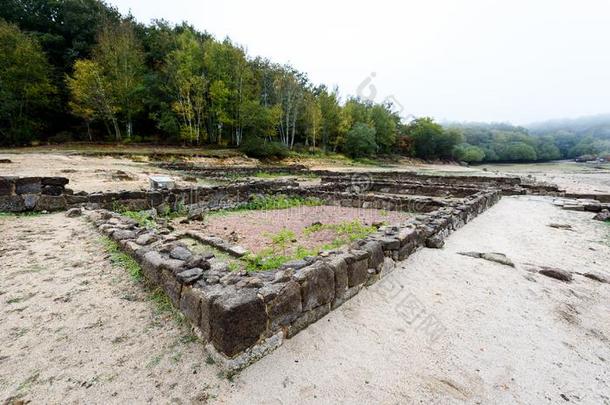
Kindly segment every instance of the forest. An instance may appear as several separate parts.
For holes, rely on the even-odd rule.
[[[385,155],[401,155],[427,159],[460,160],[473,163],[488,161],[535,161],[577,157],[583,155],[600,156],[610,151],[610,117],[606,117],[593,131],[590,126],[544,125],[529,129],[505,124],[439,124],[427,116],[404,122],[391,104],[380,104],[349,96],[342,98],[338,89],[310,82],[306,74],[289,65],[278,64],[263,57],[248,55],[243,47],[227,38],[220,40],[185,23],[175,25],[159,19],[146,26],[99,0],[3,0],[0,10],[0,144],[10,146],[73,142],[96,142],[174,144],[195,147],[235,147],[254,157],[284,157],[293,152],[315,153],[338,152],[357,158]]]

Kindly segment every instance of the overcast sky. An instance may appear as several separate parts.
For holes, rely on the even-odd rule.
[[[221,38],[228,37],[247,48],[249,55],[260,55],[281,63],[288,62],[308,75],[312,82],[338,85],[342,96],[357,94],[380,101],[390,97],[402,106],[404,115],[429,115],[441,120],[470,121],[509,121],[520,124],[554,118],[573,117],[610,112],[610,0],[417,0],[397,1],[379,0],[357,1],[310,0],[296,3],[284,0],[257,1],[235,0],[108,0],[123,13],[131,12],[139,21],[147,23],[152,19],[159,18],[178,23],[184,20]]]

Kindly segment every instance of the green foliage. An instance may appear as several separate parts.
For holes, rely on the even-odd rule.
[[[459,160],[470,163],[474,163],[481,162],[485,157],[485,151],[478,147],[463,143],[457,146],[454,152],[455,157]]]
[[[141,268],[137,262],[130,256],[125,253],[121,250],[116,242],[107,237],[102,237],[102,242],[105,248],[110,255],[110,259],[113,266],[119,267],[125,269],[130,275],[134,280],[139,280],[143,277]]]
[[[362,224],[359,220],[352,221],[346,221],[336,224],[315,224],[305,228],[304,233],[307,235],[325,230],[333,230],[337,235],[337,239],[334,240],[330,246],[322,247],[325,249],[332,249],[353,241],[364,238],[378,229],[374,227]]]
[[[580,120],[570,121],[562,121],[555,123],[534,125],[531,134],[528,129],[507,124],[485,124],[481,123],[459,124],[453,124],[449,127],[458,129],[464,133],[464,142],[456,150],[456,157],[472,146],[479,148],[485,153],[483,161],[491,162],[496,161],[544,161],[588,155],[592,157],[601,156],[610,151],[610,117],[606,117],[607,122],[601,118],[582,119],[582,125]],[[557,125],[566,125],[566,129],[558,129]],[[586,136],[588,132],[596,136]],[[592,129],[586,125],[593,125]],[[573,129],[569,130],[571,124]],[[604,122],[608,123],[604,127]]]
[[[323,201],[317,198],[289,197],[282,195],[272,195],[274,196],[265,195],[263,196],[255,196],[247,203],[240,205],[239,210],[261,210],[284,209],[302,206],[318,206],[323,204]]]
[[[377,151],[378,147],[375,141],[376,130],[363,123],[359,122],[358,121],[348,133],[343,150],[348,155],[355,158],[372,156]]]
[[[276,234],[270,236],[272,243],[274,251],[281,252],[285,257],[287,247],[296,240],[296,234],[292,231],[284,228]]]
[[[282,143],[271,141],[267,141],[256,137],[252,137],[245,140],[240,147],[241,151],[250,157],[257,158],[284,158],[288,156],[288,150]]]
[[[179,143],[197,146],[207,144],[240,147],[249,157],[285,159],[290,151],[344,152],[356,157],[395,153],[427,159],[459,159],[469,161],[509,161],[548,160],[586,155],[597,157],[610,154],[610,115],[535,124],[528,129],[507,124],[458,124],[443,128],[428,118],[419,118],[405,126],[389,104],[371,102],[351,97],[342,102],[338,90],[311,83],[305,74],[288,65],[281,65],[259,57],[250,57],[243,47],[226,39],[221,41],[184,23],[176,25],[158,20],[149,25],[139,24],[131,15],[123,16],[114,8],[99,0],[4,0],[0,10],[0,143],[19,146],[38,141],[58,143],[73,140],[103,141],[109,139],[122,143],[150,141],[161,144]]]
[[[336,238],[331,242],[322,246],[308,248],[298,245],[294,246],[298,242],[294,232],[286,229],[282,230],[276,234],[272,235],[268,235],[272,244],[271,248],[266,249],[258,254],[251,254],[245,257],[248,271],[261,271],[275,269],[287,262],[296,259],[302,259],[309,256],[315,256],[322,250],[330,250],[338,248],[356,240],[364,238],[378,229],[374,227],[364,225],[360,222],[356,220],[343,222],[336,224],[318,224],[307,227],[304,231],[304,235],[308,235],[325,230],[330,230],[336,233]],[[288,248],[292,248],[293,253],[288,253]]]
[[[0,18],[0,74],[0,144],[26,144],[35,139],[44,127],[44,123],[39,120],[39,114],[47,110],[54,101],[53,97],[56,92],[56,88],[51,81],[51,68],[37,41],[33,38],[23,33],[15,26],[7,23]]]
[[[417,118],[404,128],[405,135],[412,140],[413,151],[415,156],[424,159],[451,159],[453,156],[454,149],[462,140],[462,134],[459,130],[451,129],[446,130],[440,125],[434,122],[432,118]]]
[[[147,211],[123,211],[119,210],[123,216],[130,218],[134,220],[142,227],[148,229],[153,229],[157,228],[157,224]]]

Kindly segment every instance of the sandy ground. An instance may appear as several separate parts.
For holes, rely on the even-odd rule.
[[[94,157],[75,154],[50,153],[0,153],[0,159],[10,159],[13,163],[8,164],[0,163],[0,175],[39,176],[63,176],[70,179],[69,187],[76,191],[113,191],[147,189],[149,185],[148,176],[152,174],[166,174],[172,176],[179,186],[190,186],[194,184],[179,172],[162,170],[151,165],[147,162],[118,157]],[[292,163],[305,163],[313,169],[325,169],[343,171],[390,171],[402,170],[426,174],[449,175],[513,175],[532,178],[543,182],[554,183],[570,192],[577,193],[610,193],[610,165],[595,165],[564,161],[560,162],[533,164],[494,164],[466,167],[455,164],[426,164],[407,159],[398,164],[377,167],[373,166],[346,166],[344,162],[338,162],[310,159],[306,161],[296,161]],[[257,160],[242,158],[189,158],[195,163],[213,166],[222,165],[255,165]],[[199,180],[197,185],[215,184]],[[316,181],[306,180],[301,184],[312,184]]]
[[[407,219],[411,215],[401,212],[333,206],[303,206],[294,208],[263,211],[250,211],[234,212],[223,215],[206,217],[204,224],[197,222],[185,225],[175,224],[176,228],[180,230],[195,230],[205,234],[218,236],[236,243],[254,253],[258,253],[272,246],[271,238],[283,230],[293,231],[295,235],[295,242],[287,245],[285,254],[294,253],[294,249],[299,245],[308,248],[320,247],[333,241],[339,236],[337,232],[331,229],[324,229],[311,233],[305,232],[306,228],[316,223],[324,225],[343,224],[356,221],[366,226],[370,226],[374,224],[390,224],[399,223]]]
[[[112,265],[96,231],[84,220],[66,218],[63,213],[42,216],[0,218],[0,363],[0,404],[12,397],[36,403],[119,403],[170,402],[176,397],[202,402],[217,390],[218,370],[205,364],[206,355],[185,324],[178,323],[171,312],[161,310],[151,299],[151,292],[139,281],[132,280],[125,270]]]
[[[538,181],[555,184],[571,193],[600,193],[605,194],[610,193],[610,164],[602,164],[580,163],[569,161],[560,161],[556,162],[532,164],[500,164],[476,166],[471,167],[478,170],[486,169],[488,173],[504,173],[524,177],[530,176]]]
[[[103,191],[137,190],[149,188],[149,175],[158,174],[169,174],[174,178],[178,186],[191,186],[196,183],[188,181],[181,175],[155,167],[144,161],[140,162],[125,158],[105,157],[99,157],[46,153],[30,153],[26,154],[0,154],[0,158],[9,159],[14,163],[6,164],[0,163],[0,176],[60,176],[68,178],[70,182],[67,187],[77,191],[84,191],[88,192]]]
[[[610,249],[608,240],[610,227],[590,220],[591,214],[562,211],[547,202],[520,198],[504,198],[499,204],[451,236],[443,250],[425,249],[410,257],[394,273],[305,330],[272,354],[243,372],[237,380],[237,385],[227,403],[253,402],[274,404],[291,403],[297,397],[300,403],[533,403],[563,403],[562,393],[573,403],[608,404],[610,400],[610,286],[577,276],[571,285],[527,271],[538,265],[554,266],[572,271],[598,271],[609,275]],[[459,255],[457,251],[505,252],[516,264],[515,268]],[[547,225],[552,222],[571,224],[576,231],[551,229]]]
[[[206,364],[206,357],[198,342],[192,342],[187,328],[167,314],[159,313],[140,282],[133,281],[122,269],[111,266],[96,233],[80,219],[66,219],[62,214],[0,219],[0,302],[0,401],[14,396],[46,403],[194,403],[374,403],[564,403],[562,395],[577,404],[610,404],[610,286],[577,276],[570,285],[528,271],[542,264],[572,271],[594,271],[610,276],[609,225],[590,220],[591,214],[561,210],[543,199],[507,197],[491,209],[451,236],[442,250],[425,249],[413,255],[390,275],[307,329],[230,381],[222,377],[215,365]],[[466,250],[503,252],[517,264],[515,268],[456,254]],[[575,231],[548,228],[551,222],[571,224]]]

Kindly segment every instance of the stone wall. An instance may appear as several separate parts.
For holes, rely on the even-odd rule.
[[[87,216],[104,233],[116,241],[141,264],[145,276],[153,283],[162,287],[176,307],[180,309],[196,329],[214,358],[229,370],[239,370],[282,344],[283,340],[291,337],[391,271],[396,264],[423,246],[441,247],[445,237],[498,201],[501,195],[497,190],[481,191],[461,201],[418,216],[403,223],[381,228],[375,233],[342,249],[324,252],[317,256],[287,263],[277,270],[252,273],[230,271],[227,266],[212,265],[209,258],[195,255],[174,235],[162,235],[139,227],[135,221],[108,211],[88,211]]]
[[[265,173],[283,175],[301,175],[310,173],[307,167],[302,165],[272,166],[255,166],[247,167],[237,166],[233,167],[219,166],[202,166],[190,163],[184,163],[178,162],[176,163],[159,163],[155,165],[161,168],[168,170],[175,170],[187,172],[201,177],[217,179],[226,179],[231,176],[240,177],[254,176],[260,173]]]
[[[70,182],[67,178],[59,177],[0,177],[0,212],[50,211],[64,210],[67,205],[66,197],[72,192],[64,187]]]

